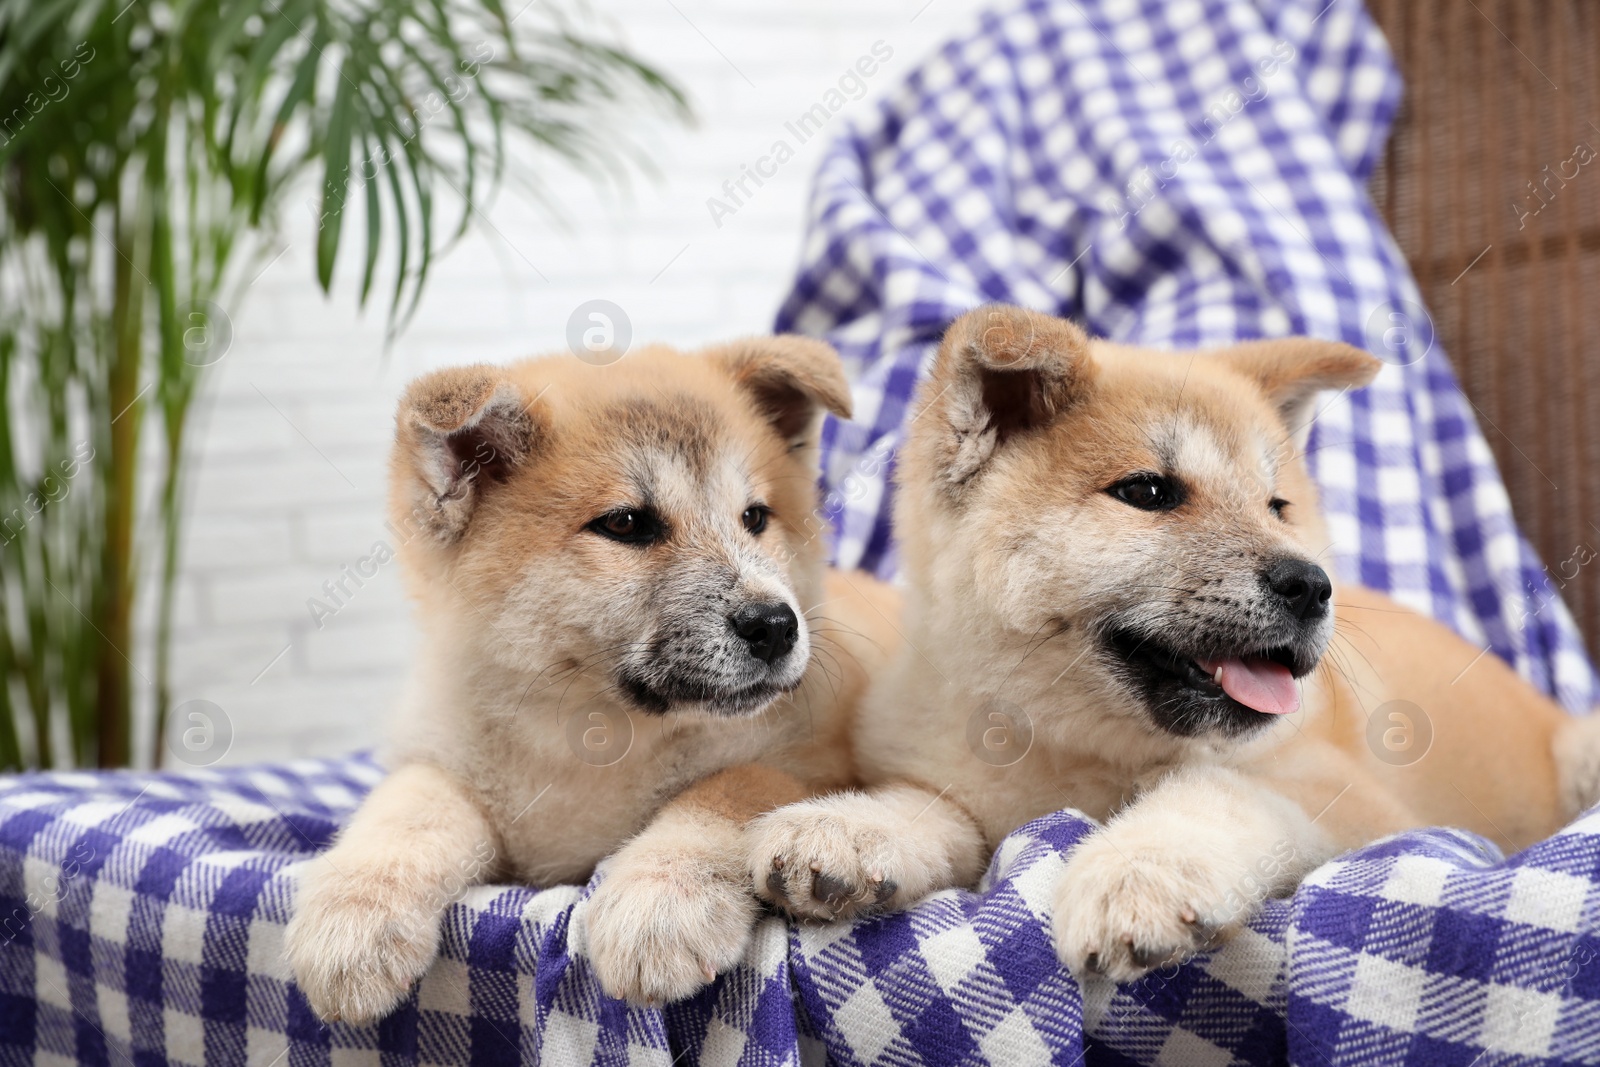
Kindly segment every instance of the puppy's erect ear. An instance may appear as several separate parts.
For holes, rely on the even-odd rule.
[[[797,335],[781,335],[746,339],[713,348],[706,354],[746,391],[780,435],[794,445],[811,441],[824,410],[844,419],[851,418],[852,406],[848,383],[838,353],[825,342]]]
[[[500,369],[486,364],[436,370],[413,381],[403,395],[398,409],[396,444],[393,460],[396,509],[446,543],[460,539],[487,484],[504,481],[515,467],[527,458],[537,438],[537,427],[526,400]]]
[[[1279,412],[1280,417],[1298,446],[1303,444],[1315,414],[1313,406],[1319,392],[1329,389],[1359,388],[1370,383],[1382,367],[1382,360],[1348,344],[1303,337],[1246,342],[1218,351],[1217,356],[1226,366],[1256,383]]]
[[[939,434],[934,457],[952,487],[964,484],[987,463],[997,449],[1014,436],[1049,425],[1067,410],[1093,373],[1088,337],[1077,325],[1057,317],[1012,306],[990,304],[961,316],[946,331],[929,381],[923,387],[913,424],[928,416],[926,428],[914,427],[914,432]]]

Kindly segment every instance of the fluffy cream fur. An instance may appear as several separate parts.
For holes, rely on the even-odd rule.
[[[1408,827],[1438,823],[1468,827],[1516,849],[1549,834],[1596,797],[1600,781],[1600,726],[1571,721],[1500,662],[1441,627],[1364,588],[1338,588],[1332,610],[1294,639],[1316,649],[1296,713],[1271,717],[1199,701],[1151,699],[1131,656],[1115,643],[1124,631],[1195,649],[1265,626],[1264,569],[1278,559],[1320,560],[1331,546],[1299,451],[1320,390],[1362,386],[1379,369],[1375,359],[1347,346],[1304,339],[1256,342],[1207,353],[1161,353],[1091,340],[1069,322],[1009,307],[974,311],[950,327],[922,393],[900,459],[896,525],[908,585],[903,647],[873,688],[853,739],[857,762],[874,791],[818,799],[762,817],[749,864],[756,885],[799,871],[828,889],[825,907],[791,883],[771,900],[801,916],[846,917],[948,885],[969,885],[1003,836],[1031,818],[1071,806],[1106,824],[1069,855],[1050,918],[1062,960],[1076,972],[1130,979],[1230,936],[1267,895],[1290,891],[1308,869],[1340,851]],[[1428,720],[1431,748],[1401,759],[1368,741],[1373,719],[1410,705]],[[1179,505],[1142,511],[1115,496],[1116,485],[1153,471],[1184,488]],[[892,870],[900,891],[883,901],[869,887]]]
[[[894,647],[894,595],[865,576],[824,572],[815,493],[818,430],[824,409],[848,415],[850,396],[836,355],[825,344],[798,338],[760,338],[689,355],[655,347],[601,369],[567,357],[441,371],[414,382],[399,407],[390,508],[423,637],[389,758],[392,768],[325,856],[306,866],[286,940],[289,961],[314,1010],[325,1019],[370,1020],[389,1012],[434,959],[444,909],[470,885],[505,878],[537,886],[584,881],[604,859],[605,880],[573,917],[573,943],[588,954],[606,992],[638,1002],[663,1002],[695,993],[742,954],[757,908],[745,875],[746,826],[757,814],[853,779],[844,731],[868,674]],[[789,604],[798,619],[793,650],[770,664],[752,657],[730,623],[742,605]],[[620,509],[650,509],[667,531],[650,545],[623,543],[595,532],[593,522]],[[757,503],[769,510],[765,529],[751,530],[746,513]]]

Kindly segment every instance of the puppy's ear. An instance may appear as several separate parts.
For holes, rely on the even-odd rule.
[[[914,432],[938,434],[934,457],[952,488],[964,484],[988,462],[997,449],[1014,436],[1047,426],[1063,414],[1082,391],[1094,370],[1087,334],[1075,324],[1060,318],[1012,306],[989,305],[960,316],[946,331],[929,381],[922,386],[921,400],[913,417]]]
[[[757,406],[784,439],[796,445],[812,441],[824,410],[846,420],[851,417],[852,405],[848,382],[837,351],[823,341],[797,335],[780,335],[739,340],[707,351],[707,356],[752,397]]]
[[[419,524],[443,543],[456,542],[464,532],[485,488],[504,479],[530,454],[538,434],[536,421],[519,389],[506,379],[501,369],[486,364],[436,370],[411,382],[399,404],[393,467],[394,507],[408,523]]]
[[[1381,360],[1351,345],[1302,337],[1247,342],[1220,350],[1216,355],[1226,366],[1257,384],[1277,410],[1297,447],[1303,445],[1316,412],[1313,406],[1319,392],[1329,389],[1352,389],[1368,385],[1383,366]]]

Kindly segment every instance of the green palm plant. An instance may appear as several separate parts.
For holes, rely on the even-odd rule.
[[[622,177],[641,155],[616,129],[640,105],[685,118],[684,98],[668,79],[602,38],[588,23],[538,0],[515,12],[486,0],[0,0],[0,401],[0,766],[121,766],[145,753],[158,762],[169,698],[168,649],[180,539],[186,419],[226,323],[218,311],[233,300],[297,182],[317,182],[317,282],[328,291],[342,246],[359,248],[359,302],[384,293],[391,337],[415,308],[435,256],[467,227],[517,155],[517,175],[537,194],[539,167],[556,156],[604,181]],[[152,646],[140,649],[141,588],[154,591]],[[154,714],[135,720],[135,689]]]

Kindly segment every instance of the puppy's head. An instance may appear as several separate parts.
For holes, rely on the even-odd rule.
[[[604,368],[557,356],[505,367],[475,366],[438,371],[412,383],[400,405],[391,479],[391,513],[404,543],[400,556],[420,601],[426,637],[459,656],[466,650],[564,687],[582,677],[586,688],[648,712],[696,711],[727,715],[756,712],[800,683],[811,649],[805,609],[815,604],[821,569],[816,517],[817,437],[824,410],[849,416],[849,392],[837,355],[822,342],[779,336],[731,344],[691,356],[653,347]]]
[[[1024,650],[1009,664],[998,651],[984,669],[1034,691],[1017,694],[1041,711],[1070,704],[1162,736],[1242,737],[1298,706],[1297,680],[1316,667],[1333,634],[1332,583],[1320,564],[1328,543],[1299,451],[1319,390],[1366,385],[1379,361],[1347,345],[1303,339],[1254,342],[1206,353],[1163,353],[1092,341],[1070,322],[1015,308],[989,307],[970,313],[950,327],[924,390],[902,459],[898,523],[909,574],[928,612],[975,604],[971,630],[996,650]]]

